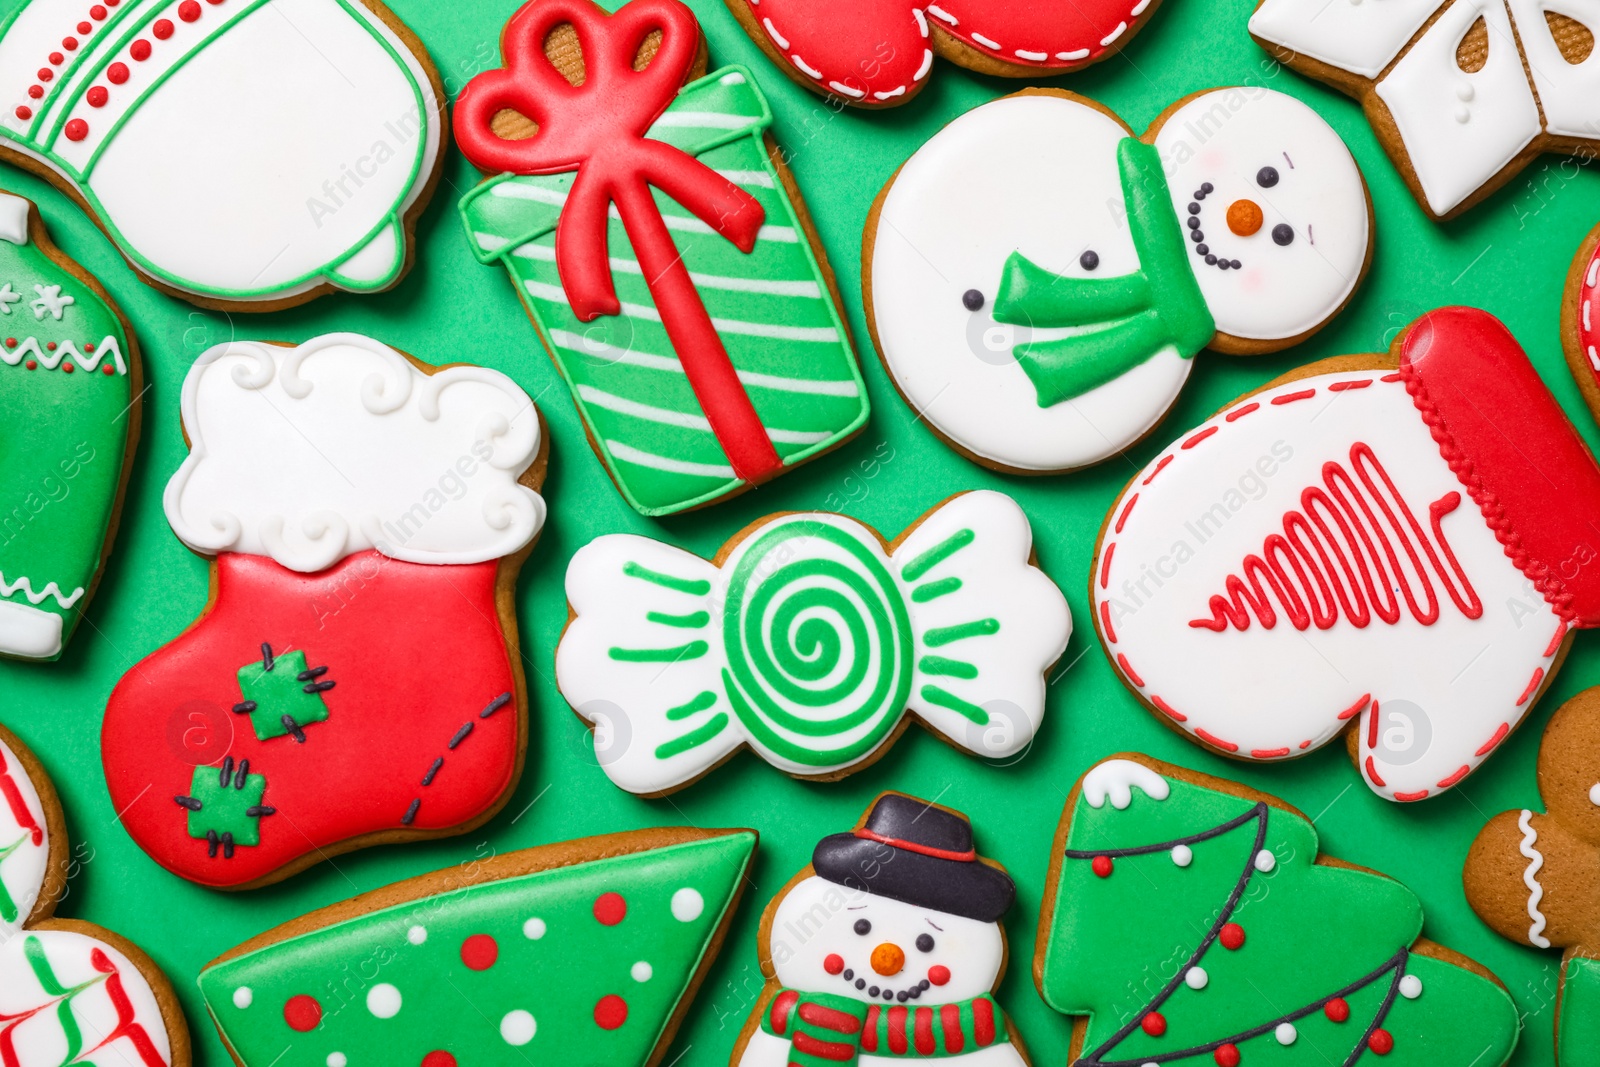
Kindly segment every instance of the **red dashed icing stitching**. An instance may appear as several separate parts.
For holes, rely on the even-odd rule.
[[[1436,783],[1437,787],[1443,789],[1447,789],[1452,787],[1464,778],[1470,773],[1470,767],[1464,764],[1450,775]]]
[[[1374,762],[1373,757],[1369,755],[1365,760],[1365,768],[1367,775],[1373,784],[1381,788],[1386,787],[1386,783],[1377,773]]]
[[[1287,747],[1273,749],[1253,749],[1249,752],[1252,758],[1261,759],[1278,759],[1286,757],[1291,754],[1291,749]]]
[[[1115,533],[1120,535],[1123,531],[1123,527],[1134,505],[1139,498],[1139,494],[1135,493],[1127,502],[1118,518],[1114,530]]]
[[[1367,705],[1371,699],[1371,695],[1366,693],[1347,709],[1339,713],[1338,718],[1342,721],[1353,717],[1361,712]]]
[[[1429,790],[1424,789],[1416,792],[1404,793],[1397,792],[1392,794],[1394,800],[1403,803],[1408,803],[1418,801],[1426,798],[1429,794]]]
[[[1101,601],[1100,614],[1103,632],[1111,644],[1115,644],[1117,639],[1110,618],[1110,601]]]
[[[1271,404],[1275,406],[1286,405],[1295,402],[1313,397],[1316,392],[1316,388],[1311,388],[1293,393],[1285,394],[1275,397],[1271,400]]]
[[[1148,698],[1154,706],[1175,721],[1180,723],[1187,721],[1187,716],[1178,712],[1159,696],[1152,696]]]
[[[1491,738],[1473,754],[1477,757],[1485,757],[1508,735],[1510,727],[1508,723],[1502,723]]]
[[[1142,485],[1148,486],[1161,471],[1172,462],[1175,457],[1170,453],[1160,459],[1148,477],[1143,480]]]
[[[1365,388],[1369,386],[1373,383],[1373,378],[1357,380],[1336,382],[1329,385],[1328,388],[1330,392],[1340,392],[1355,389]]]
[[[1194,733],[1210,745],[1229,752],[1239,752],[1239,746],[1218,737],[1201,727],[1195,727]]]
[[[1212,425],[1185,440],[1180,447],[1184,450],[1189,450],[1213,435],[1219,431],[1220,427]]]
[[[1117,656],[1118,665],[1129,680],[1136,688],[1144,688],[1144,683],[1142,679],[1134,670],[1129,663],[1125,654],[1119,653]]]
[[[1552,657],[1556,653],[1568,630],[1568,626],[1565,620],[1559,623],[1556,631],[1551,641],[1542,655],[1546,658]]]
[[[1101,585],[1102,589],[1108,588],[1109,576],[1109,572],[1116,544],[1112,542],[1105,547],[1103,554],[1103,560],[1101,570]]]
[[[1231,423],[1238,419],[1258,410],[1260,406],[1259,402],[1251,402],[1229,413],[1225,417],[1225,421]]]
[[[1543,667],[1536,667],[1533,673],[1530,682],[1517,701],[1515,706],[1520,707],[1531,698],[1538,688],[1544,677],[1545,673]]]

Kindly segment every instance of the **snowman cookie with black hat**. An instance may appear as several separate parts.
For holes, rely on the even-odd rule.
[[[827,836],[818,843],[811,862],[767,906],[760,928],[760,964],[768,984],[733,1053],[735,1067],[820,1067],[841,1064],[867,1066],[916,1059],[959,1060],[963,1067],[1018,1067],[1029,1062],[1020,1038],[992,995],[1004,972],[1008,952],[1001,920],[1015,899],[1015,883],[1001,866],[978,855],[966,815],[902,793],[884,793],[874,801],[855,830]]]

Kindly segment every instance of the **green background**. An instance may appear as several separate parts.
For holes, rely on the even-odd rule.
[[[1276,792],[1315,818],[1328,853],[1396,875],[1424,899],[1428,935],[1483,962],[1504,979],[1525,1015],[1517,1064],[1550,1063],[1558,957],[1502,942],[1465,905],[1459,871],[1472,836],[1498,810],[1538,804],[1533,771],[1542,724],[1561,702],[1600,678],[1595,642],[1579,633],[1565,668],[1529,720],[1477,774],[1441,798],[1399,807],[1369,793],[1338,743],[1294,763],[1259,770],[1210,756],[1160,726],[1119,683],[1095,642],[1085,592],[1094,539],[1105,510],[1126,480],[1175,435],[1235,396],[1303,363],[1329,355],[1380,350],[1421,311],[1450,303],[1484,306],[1507,322],[1591,444],[1597,434],[1565,367],[1558,340],[1559,297],[1572,253],[1596,219],[1600,174],[1548,156],[1459,222],[1433,225],[1412,200],[1353,102],[1276,66],[1246,36],[1250,0],[1169,0],[1123,52],[1086,72],[1051,82],[1100,99],[1140,130],[1170,102],[1199,88],[1238,83],[1269,85],[1307,100],[1341,132],[1366,174],[1377,209],[1378,239],[1371,275],[1343,315],[1309,343],[1275,357],[1239,359],[1204,352],[1167,425],[1129,454],[1075,475],[1025,480],[991,474],[946,449],[898,400],[869,344],[859,294],[860,231],[874,195],[899,164],[950,118],[1023,84],[975,76],[941,61],[917,100],[885,114],[838,113],[776,72],[716,0],[692,0],[710,42],[712,64],[748,63],[771,98],[777,129],[837,274],[875,411],[853,444],[764,488],[692,516],[646,521],[625,506],[589,450],[571,403],[501,269],[474,263],[453,206],[478,176],[452,146],[438,193],[417,227],[417,264],[397,289],[374,297],[331,295],[297,311],[232,317],[193,309],[141,285],[93,224],[43,182],[6,168],[0,183],[37,201],[58,244],[100,277],[133,322],[145,359],[144,425],[118,543],[86,622],[58,664],[0,664],[0,718],[39,753],[61,791],[79,864],[60,914],[100,922],[142,944],[175,982],[192,1024],[198,1064],[219,1067],[228,1062],[192,984],[203,963],[240,941],[299,914],[382,884],[494,852],[646,825],[753,826],[764,835],[743,907],[667,1062],[723,1064],[761,984],[754,937],[762,906],[806,861],[818,836],[850,827],[877,791],[900,788],[970,813],[983,851],[1008,866],[1020,892],[1008,925],[1013,963],[998,993],[1040,1065],[1064,1062],[1071,1027],[1038,1000],[1029,969],[1052,832],[1071,784],[1094,760],[1130,748]],[[297,341],[331,330],[362,331],[432,362],[471,361],[506,371],[540,401],[553,441],[546,493],[551,518],[518,583],[521,646],[532,708],[527,770],[503,813],[479,831],[459,838],[348,854],[268,889],[230,896],[193,886],[157,867],[122,831],[106,794],[97,741],[104,703],[117,678],[192,622],[207,599],[207,565],[173,537],[161,510],[162,489],[185,455],[177,412],[181,381],[196,354],[235,337]],[[561,583],[567,560],[593,536],[623,530],[652,535],[706,555],[755,517],[782,509],[841,509],[892,536],[945,495],[983,486],[1014,494],[1033,521],[1040,565],[1067,591],[1077,629],[1051,684],[1048,714],[1033,750],[1010,766],[985,765],[913,729],[874,767],[840,784],[796,783],[747,754],[672,799],[642,802],[614,788],[595,764],[587,731],[554,689],[552,657],[566,613]],[[516,0],[393,0],[393,7],[430,49],[452,98],[471,75],[497,63],[498,35]],[[197,131],[192,180],[209,181],[202,131]]]

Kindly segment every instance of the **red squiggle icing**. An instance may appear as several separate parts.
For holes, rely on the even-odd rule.
[[[0,796],[4,797],[14,819],[20,828],[29,832],[31,844],[37,847],[43,843],[44,831],[29,810],[18,786],[9,771],[4,751],[0,749]]]
[[[1281,531],[1268,535],[1259,554],[1246,555],[1240,574],[1228,575],[1225,595],[1213,595],[1208,602],[1212,617],[1192,620],[1190,626],[1221,632],[1231,626],[1241,631],[1249,628],[1252,613],[1266,630],[1277,625],[1276,601],[1295,629],[1330,629],[1342,617],[1358,628],[1367,626],[1374,615],[1392,626],[1402,617],[1397,588],[1411,617],[1426,626],[1438,620],[1440,605],[1430,574],[1434,575],[1458,610],[1469,619],[1482,617],[1482,604],[1444,536],[1440,520],[1461,505],[1461,493],[1452,491],[1429,505],[1431,532],[1423,528],[1369,445],[1358,441],[1350,450],[1351,471],[1333,460],[1322,465],[1323,484],[1310,486],[1300,494],[1301,510],[1286,512]]]
[[[122,976],[115,965],[102,949],[95,948],[91,956],[91,963],[95,970],[107,974],[106,993],[116,1012],[117,1024],[89,1053],[96,1052],[125,1037],[136,1051],[145,1067],[166,1067],[166,1062],[157,1049],[143,1025],[137,1021],[135,1010],[123,986]]]

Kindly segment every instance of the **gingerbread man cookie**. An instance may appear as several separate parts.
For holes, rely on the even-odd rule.
[[[189,1067],[191,1042],[179,1003],[167,979],[145,953],[121,936],[84,921],[52,917],[66,890],[70,854],[63,812],[54,789],[37,758],[6,728],[0,725],[0,1060],[8,1067],[59,1067],[63,1064],[116,1064],[131,1067]]]
[[[1600,568],[1592,567],[1593,516],[1600,513],[1600,468],[1508,330],[1476,308],[1446,308],[1423,316],[1397,340],[1392,354],[1339,357],[1307,366],[1242,397],[1176,441],[1133,478],[1106,516],[1091,578],[1093,617],[1106,654],[1122,680],[1161,721],[1217,753],[1251,761],[1279,761],[1304,755],[1347,733],[1367,785],[1389,800],[1414,801],[1449,790],[1479,766],[1529,713],[1560,665],[1574,629],[1600,626]]]
[[[181,408],[191,453],[168,482],[163,502],[168,522],[185,545],[212,560],[210,601],[195,624],[130,670],[111,693],[101,733],[107,784],[129,834],[159,863],[183,877],[216,888],[245,888],[277,880],[324,858],[371,844],[460,832],[483,823],[500,808],[521,774],[526,736],[526,699],[513,596],[516,574],[542,527],[546,440],[533,402],[510,378],[471,364],[431,367],[360,334],[330,334],[294,346],[232,341],[201,354],[185,378]]]
[[[731,12],[778,68],[803,87],[861,108],[895,107],[912,99],[927,83],[936,55],[979,73],[1010,77],[1046,77],[1077,70],[1107,59],[1127,44],[1153,17],[1160,0],[1105,0],[1052,4],[1023,4],[1008,0],[798,0],[726,0]]]
[[[1372,210],[1361,173],[1341,138],[1312,109],[1292,97],[1256,86],[1199,92],[1170,106],[1141,137],[1095,101],[1061,91],[1030,90],[980,106],[953,121],[915,153],[881,191],[865,226],[862,277],[868,323],[888,373],[907,402],[946,441],[979,464],[1016,473],[1058,472],[1091,464],[1124,450],[1148,433],[1174,403],[1202,347],[1239,355],[1275,351],[1310,336],[1343,308],[1365,276],[1373,240]]]
[[[446,128],[439,77],[418,39],[376,0],[22,0],[0,28],[0,157],[71,192],[147,283],[204,307],[264,311],[294,305],[331,291],[371,292],[394,286],[410,264],[412,226],[433,192]]]
[[[971,824],[963,813],[892,791],[878,796],[853,831],[828,835],[817,844],[810,863],[775,896],[764,912],[758,934],[761,970],[768,982],[733,1051],[733,1067],[853,1067],[909,1059],[935,1059],[962,1067],[1026,1067],[1029,1061],[1016,1029],[994,996],[1009,956],[1002,920],[1015,900],[1015,885],[1003,867],[977,853]]]
[[[570,562],[565,586],[572,614],[556,655],[557,685],[579,716],[595,726],[597,758],[614,783],[636,794],[658,796],[689,785],[746,747],[791,776],[837,780],[876,761],[914,718],[959,749],[992,758],[1016,755],[1030,746],[1045,712],[1045,674],[1066,648],[1072,624],[1065,597],[1035,563],[1028,519],[1011,498],[989,490],[955,496],[929,512],[892,543],[854,520],[832,513],[783,513],[757,521],[733,537],[712,561],[638,535],[606,535],[580,550]]]
[[[1508,182],[1543,152],[1574,152],[1591,157],[1600,138],[1600,62],[1593,51],[1600,16],[1591,5],[1529,0],[1392,0],[1367,4],[1313,0],[1262,0],[1249,23],[1251,35],[1272,57],[1357,99],[1420,206],[1431,218],[1442,221],[1462,214]]]
[[[1136,754],[1123,754],[1091,767],[1070,793],[1055,840],[1034,957],[1034,976],[1045,1002],[1074,1018],[1071,1058],[1081,1067],[1136,1067],[1153,1063],[1183,1067],[1251,1067],[1258,1064],[1393,1064],[1408,1067],[1498,1067],[1509,1060],[1520,1031],[1518,1008],[1502,984],[1480,964],[1423,938],[1421,902],[1406,887],[1384,875],[1322,855],[1312,820],[1275,797]]]
[[[1536,781],[1546,811],[1506,811],[1492,818],[1473,843],[1463,872],[1467,899],[1479,916],[1502,936],[1540,949],[1563,948],[1555,1025],[1557,1062],[1563,1067],[1591,1067],[1600,1055],[1600,887],[1594,872],[1600,868],[1600,688],[1592,688],[1567,701],[1547,724],[1539,752]]]

